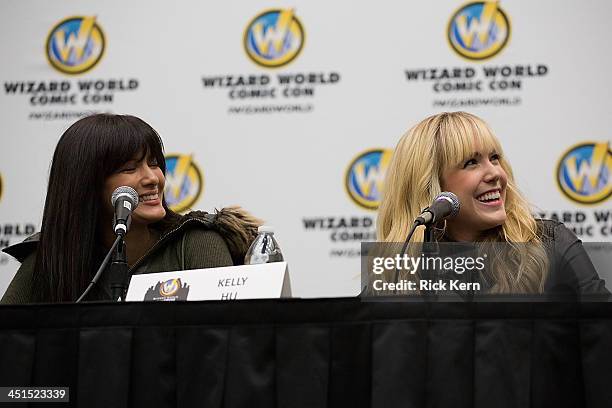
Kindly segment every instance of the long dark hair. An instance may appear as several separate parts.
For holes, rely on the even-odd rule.
[[[116,171],[126,162],[144,152],[155,158],[162,172],[166,175],[166,166],[161,138],[151,126],[137,117],[126,115],[96,114],[79,120],[69,127],[61,137],[55,150],[51,167],[33,278],[33,300],[40,302],[74,301],[83,291],[95,272],[99,263],[100,234],[97,230],[102,212],[102,202],[110,197],[101,197],[105,179]],[[159,224],[167,224],[180,217],[168,208],[164,197],[162,204],[166,210],[166,216]]]

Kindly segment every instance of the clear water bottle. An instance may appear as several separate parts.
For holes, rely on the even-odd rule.
[[[258,229],[258,234],[246,254],[244,261],[245,265],[254,264],[258,264],[276,262],[280,262],[284,260],[279,246],[274,237],[274,231],[272,227],[268,226],[260,226]]]

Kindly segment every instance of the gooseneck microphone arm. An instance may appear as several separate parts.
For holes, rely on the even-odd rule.
[[[124,238],[129,229],[131,218],[131,213],[137,208],[139,201],[137,192],[132,187],[126,186],[121,186],[114,190],[111,197],[111,204],[115,210],[113,224],[113,231],[117,235],[110,249],[96,273],[83,293],[75,302],[79,303],[85,298],[92,288],[98,281],[112,256],[112,261],[110,270],[112,299],[115,301],[124,301],[127,288],[127,280],[129,269],[127,262],[126,248]]]
[[[97,283],[110,259],[115,249],[119,243],[122,239],[122,236],[117,236],[111,248],[108,252],[96,273],[83,293],[76,301],[76,303],[80,303],[87,295],[96,283]]]
[[[433,225],[439,221],[456,216],[460,208],[460,203],[458,198],[453,192],[442,192],[436,197],[431,205],[423,210],[419,216],[415,220],[401,249],[400,257],[404,255],[408,245],[417,227],[421,225],[426,225],[424,237],[424,242],[428,243],[436,241],[433,235]],[[393,283],[398,283],[399,275],[399,271],[396,266]]]
[[[419,225],[422,225],[418,222],[416,220],[413,224],[401,249],[400,256],[400,257],[403,256],[406,251],[408,245],[416,229]],[[396,265],[395,272],[393,282],[398,284],[399,276],[399,271]]]

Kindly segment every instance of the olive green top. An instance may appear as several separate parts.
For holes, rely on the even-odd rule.
[[[232,256],[224,238],[207,223],[200,219],[192,218],[182,223],[175,228],[163,234],[160,238],[144,256],[133,264],[129,271],[130,275],[148,273],[227,266],[233,265]],[[20,304],[31,303],[33,298],[32,284],[38,239],[36,237],[18,245],[22,246],[17,250],[6,250],[22,261],[21,265],[0,302],[4,304]],[[107,269],[94,289],[90,293],[85,300],[111,300],[110,284]]]

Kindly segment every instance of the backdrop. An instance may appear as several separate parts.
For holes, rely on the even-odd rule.
[[[587,4],[570,0],[466,2],[456,0],[355,2],[350,0],[186,2],[115,1],[4,1],[0,6],[0,83],[0,248],[20,241],[40,227],[50,160],[58,138],[71,123],[92,111],[138,115],[157,129],[165,143],[169,169],[166,196],[176,210],[213,209],[238,203],[273,226],[289,266],[296,297],[355,295],[359,289],[359,242],[374,239],[376,213],[390,152],[401,135],[425,116],[442,111],[466,110],[484,118],[502,141],[521,188],[542,216],[563,220],[585,241],[612,241],[612,217],[610,210],[612,155],[609,147],[612,85],[609,80],[612,3],[605,0],[591,0]],[[4,291],[19,265],[4,253],[0,257],[0,294]]]

